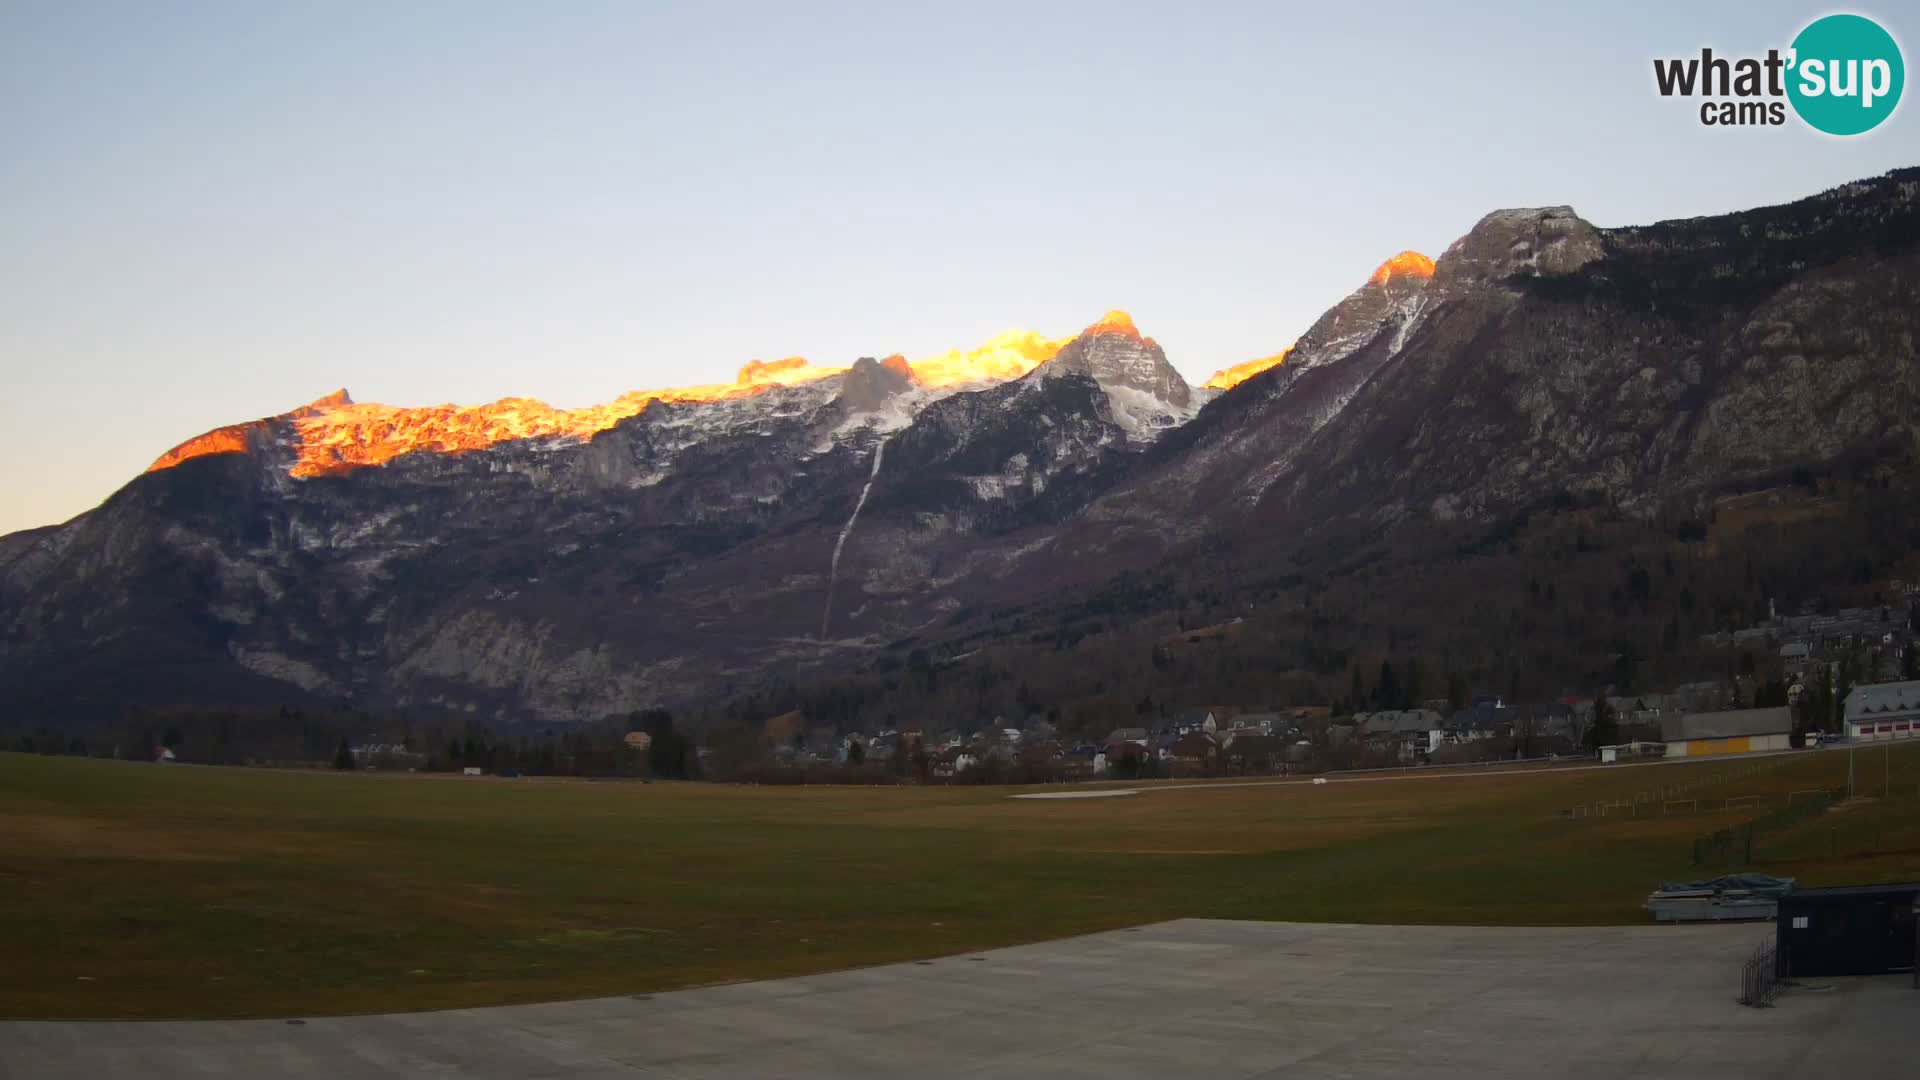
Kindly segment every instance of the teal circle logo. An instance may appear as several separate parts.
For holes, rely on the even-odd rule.
[[[1820,132],[1838,136],[1858,135],[1874,128],[1891,115],[1898,103],[1904,86],[1904,63],[1899,47],[1891,35],[1873,20],[1855,14],[1836,14],[1820,18],[1804,28],[1792,42],[1793,57],[1787,90],[1790,102],[1801,119]]]

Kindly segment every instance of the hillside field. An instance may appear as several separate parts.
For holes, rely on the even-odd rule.
[[[1330,783],[1151,785],[1125,799],[1012,800],[1008,788],[793,788],[477,779],[162,766],[0,753],[0,1017],[238,1017],[412,1010],[633,993],[929,957],[1183,917],[1434,924],[1605,924],[1643,921],[1640,902],[1659,881],[1725,872],[1692,865],[1693,839],[1783,803],[1791,793],[1845,784],[1849,755],[1827,751],[1761,759],[1595,769],[1383,777]],[[1920,746],[1857,755],[1860,798],[1756,844],[1753,868],[1824,885],[1920,876]],[[1633,816],[1567,816],[1570,808],[1638,798]]]

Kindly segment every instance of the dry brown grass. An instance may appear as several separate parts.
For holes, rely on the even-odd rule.
[[[1646,892],[1662,880],[1691,875],[1691,839],[1730,819],[1723,815],[1567,820],[1564,809],[1687,780],[1705,796],[1784,795],[1844,778],[1842,754],[1795,756],[1763,775],[1735,777],[1738,762],[1305,785],[1151,785],[1130,799],[1030,801],[982,788],[736,788],[699,785],[481,782],[137,766],[0,754],[0,1013],[19,1015],[261,1015],[441,1007],[659,989],[945,954],[1183,916],[1414,923],[1554,924],[1635,921]],[[1911,851],[1837,860],[1818,850],[1765,867],[1817,883],[1920,874],[1920,834]]]

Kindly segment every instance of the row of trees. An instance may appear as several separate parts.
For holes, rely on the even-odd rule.
[[[689,779],[700,775],[700,758],[694,741],[664,708],[611,717],[585,728],[501,730],[465,721],[386,719],[365,711],[312,712],[294,708],[260,711],[172,709],[144,712],[111,729],[82,734],[30,729],[8,736],[0,746],[22,752],[151,761],[163,752],[184,763],[281,767],[386,768],[453,772],[474,766],[490,773],[516,772],[531,775],[619,776]],[[635,732],[646,734],[637,747],[628,737]]]

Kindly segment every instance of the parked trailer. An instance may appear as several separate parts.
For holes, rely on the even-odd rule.
[[[1774,918],[1781,897],[1793,889],[1794,879],[1751,873],[1730,875],[1705,881],[1666,884],[1648,897],[1644,907],[1658,922],[1763,920]]]

